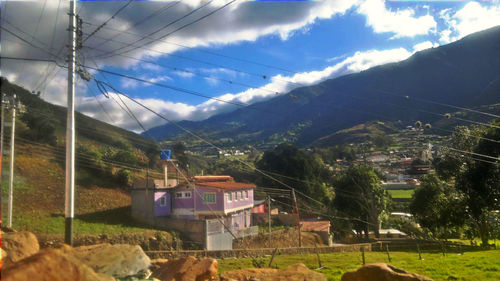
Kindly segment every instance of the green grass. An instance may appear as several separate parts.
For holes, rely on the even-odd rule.
[[[82,215],[76,217],[73,222],[74,233],[83,235],[90,234],[113,234],[150,231],[154,229],[145,225],[133,222],[130,216],[130,208],[125,207]],[[19,230],[27,230],[39,234],[64,234],[64,214],[51,214],[45,213],[28,214],[24,213],[19,215],[14,215],[13,220],[13,228]]]
[[[464,281],[485,280],[500,280],[500,250],[491,250],[489,251],[468,252],[463,255],[454,253],[450,253],[444,258],[441,253],[422,253],[423,260],[418,260],[418,254],[414,252],[395,252],[391,253],[392,260],[391,264],[397,267],[402,268],[410,272],[424,275],[436,280],[460,280]],[[363,264],[360,252],[338,252],[340,253],[321,254],[322,265],[327,268],[316,271],[325,275],[328,280],[339,280],[344,272],[358,268]],[[273,262],[279,269],[297,263],[302,263],[311,269],[316,269],[318,266],[316,254],[309,254],[307,255],[286,255],[276,256]],[[247,258],[241,258],[239,259],[231,259],[219,260],[219,272],[221,273],[236,269],[253,267],[251,259]],[[365,252],[366,263],[383,262],[388,263],[386,254],[382,252]],[[267,258],[260,258],[267,265],[269,260],[268,256]]]
[[[458,242],[466,245],[470,245],[470,240],[464,239],[449,239],[449,241],[456,242]],[[488,243],[488,244],[492,245],[496,245],[496,248],[499,249],[500,249],[500,240],[492,239],[490,239]],[[480,238],[474,238],[473,242],[474,241],[475,241],[477,245],[481,245],[482,242]]]
[[[387,190],[392,197],[393,198],[399,198],[410,199],[412,196],[414,192],[414,190]]]

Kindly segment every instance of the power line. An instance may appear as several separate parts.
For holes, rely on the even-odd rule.
[[[438,105],[455,109],[463,110],[471,112],[488,116],[496,118],[500,118],[500,116],[495,114],[484,112],[478,110],[462,107],[449,104],[440,102],[438,102],[427,99],[406,95],[402,96],[389,91],[379,89],[375,89],[376,91],[401,98],[403,98],[407,100],[411,100],[412,99],[417,101],[426,103],[431,104]]]
[[[207,65],[239,73],[246,74],[264,79],[265,80],[269,80],[270,76],[266,74],[261,74],[247,71],[240,69],[229,67],[219,64],[202,60],[192,58],[176,54],[166,52],[154,49],[149,48],[141,47],[141,49],[177,58]],[[291,81],[283,79],[276,77],[272,77],[273,81],[278,81],[284,83],[290,84],[294,84],[298,86],[305,86],[305,84]],[[95,48],[88,46],[84,46],[84,47],[101,52],[106,52]],[[123,44],[128,44],[128,43],[116,40],[109,40],[111,41]],[[97,38],[104,39],[108,39],[103,37],[95,36]],[[97,56],[94,56],[94,58],[102,56],[101,55]],[[116,55],[122,55],[121,53]]]
[[[168,3],[162,8],[158,10],[157,10],[145,17],[141,20],[128,27],[130,29],[139,25],[161,14],[171,8],[182,2],[183,1],[176,1],[173,3]],[[116,31],[120,32],[100,43],[99,45],[102,46],[123,33],[129,33],[129,32],[111,28],[109,27],[102,26],[102,28]],[[98,26],[94,24],[89,22],[83,22],[86,24],[93,25]],[[142,35],[137,35],[140,36]]]
[[[238,61],[252,64],[272,69],[279,70],[294,74],[298,73],[298,72],[275,66],[259,62],[227,55],[215,52],[199,49],[181,44],[168,41],[164,40],[159,40],[153,37],[147,36],[145,38],[157,40],[161,42],[191,50],[195,49],[196,51],[213,55],[230,59]],[[109,27],[104,28],[113,31],[119,32],[118,36],[121,33],[127,34],[139,37],[144,37],[144,36],[136,33],[124,30],[121,30]],[[97,26],[97,25],[86,21],[86,24]],[[106,42],[99,44],[102,45],[109,40],[104,41]],[[111,38],[115,38],[115,36]]]
[[[151,36],[159,32],[164,29],[165,29],[174,24],[187,17],[201,9],[210,4],[213,0],[209,1],[203,5],[193,10],[181,17],[173,21],[154,31],[150,33],[146,36],[143,36],[139,39],[131,43],[127,43],[127,45],[121,47],[111,51],[108,51],[107,53],[100,55],[100,57],[109,55],[114,53],[120,50],[122,50],[132,45],[141,41],[147,37]],[[151,41],[151,42],[139,46],[139,48],[146,45],[151,43],[155,41]]]
[[[122,11],[133,2],[130,0],[128,2],[116,11],[113,15],[100,25],[90,34],[83,40],[83,44],[84,43],[95,34],[110,21],[113,19]]]
[[[80,65],[80,66],[91,69],[117,76],[137,81],[144,83],[153,85],[181,92],[188,94],[206,98],[229,104],[235,105],[237,106],[249,108],[253,110],[256,110],[269,113],[273,112],[265,111],[253,107],[249,104],[237,102],[229,101],[219,98],[215,97],[211,97],[198,92],[197,91],[189,90],[178,87],[165,84],[151,81],[144,79],[131,76],[115,72],[102,69],[89,66]]]

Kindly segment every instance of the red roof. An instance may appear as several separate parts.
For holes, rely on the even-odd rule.
[[[213,181],[209,182],[197,182],[196,185],[199,186],[203,186],[216,188],[223,189],[237,189],[254,188],[257,186],[253,184],[251,184],[234,182],[224,181]]]
[[[216,176],[195,176],[194,178],[196,182],[218,182],[229,181],[233,181],[233,179],[231,176],[225,175],[220,175]]]
[[[323,231],[330,232],[330,221],[301,221],[301,230],[304,231]]]

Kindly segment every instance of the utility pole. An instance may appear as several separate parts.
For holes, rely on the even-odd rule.
[[[295,206],[297,218],[299,239],[299,247],[301,247],[302,246],[301,231],[300,215],[299,212],[297,201],[295,193],[295,189],[292,189],[293,198]]]
[[[4,104],[5,94],[2,93],[1,96],[1,115],[0,134],[0,176],[2,171],[1,166],[2,168],[3,149],[3,145],[4,127]],[[1,175],[0,177],[0,188],[1,186]]]
[[[13,192],[14,170],[14,153],[15,135],[15,131],[16,109],[16,95],[14,94],[10,104],[12,111],[11,129],[10,152],[9,183],[8,206],[8,213],[7,226],[12,228],[12,221],[13,199]]]
[[[271,222],[272,224],[271,215],[271,199],[269,195],[268,197],[268,216],[269,232],[269,244],[271,247],[272,243],[272,239]]]
[[[70,0],[69,18],[68,39],[68,68],[67,91],[67,117],[66,140],[66,162],[65,185],[65,243],[73,247],[73,237],[72,233],[74,213],[74,195],[75,187],[74,183],[75,165],[75,129],[74,106],[75,87],[74,83],[75,75],[76,39],[76,11],[75,0]]]

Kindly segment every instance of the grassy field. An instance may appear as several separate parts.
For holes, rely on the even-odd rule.
[[[410,199],[412,196],[414,192],[414,190],[387,190],[392,197],[393,198],[399,198]]]
[[[482,280],[500,280],[500,250],[491,250],[489,251],[468,252],[463,255],[454,253],[450,253],[443,257],[441,253],[422,253],[423,260],[418,260],[418,254],[413,252],[395,252],[391,253],[392,260],[391,264],[397,267],[402,268],[410,272],[421,274],[429,277],[436,281],[441,280],[461,280],[465,281]],[[358,268],[362,265],[362,259],[360,253],[356,252],[321,254],[322,265],[327,268],[316,271],[325,275],[330,280],[339,280],[344,272]],[[288,255],[276,256],[273,263],[279,268],[283,268],[296,263],[303,263],[308,267],[312,269],[318,268],[317,257],[313,254],[307,255]],[[251,259],[247,258],[241,258],[239,259],[233,259],[219,260],[219,272],[226,272],[235,269],[253,267]],[[386,253],[381,252],[366,252],[366,263],[383,262],[388,262]],[[261,258],[267,266],[270,258]]]

